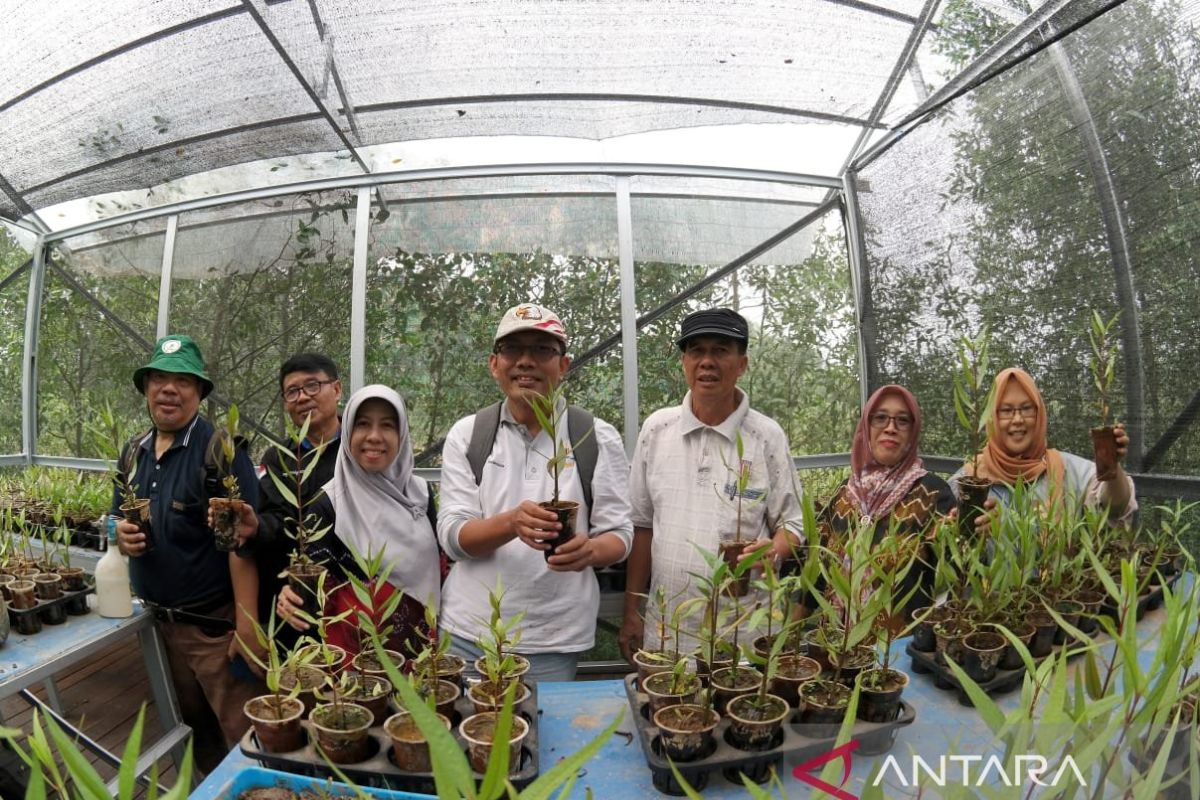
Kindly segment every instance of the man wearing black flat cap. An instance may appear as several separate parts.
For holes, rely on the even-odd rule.
[[[677,341],[689,390],[680,405],[655,411],[643,424],[633,459],[630,483],[635,538],[628,561],[624,620],[620,636],[622,652],[628,660],[638,648],[656,649],[661,643],[642,640],[647,632],[639,615],[639,594],[663,588],[673,604],[698,594],[690,573],[708,572],[698,548],[715,553],[721,543],[735,539],[741,506],[741,538],[747,542],[740,558],[747,558],[769,545],[768,557],[778,562],[798,543],[802,525],[799,492],[786,435],[777,422],[750,408],[748,395],[736,386],[747,368],[748,324],[741,315],[725,307],[697,311],[683,320]],[[738,503],[738,475],[749,477]]]

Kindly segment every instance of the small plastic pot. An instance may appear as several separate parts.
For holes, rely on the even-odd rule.
[[[825,680],[815,680],[802,685],[800,691],[803,707],[801,712],[799,732],[811,738],[830,738],[836,735],[845,717],[852,691],[841,683]]]
[[[633,663],[637,671],[639,687],[651,675],[661,672],[669,671],[673,665],[671,655],[661,651],[650,652],[638,649],[633,656]],[[661,655],[661,659],[654,657]]]
[[[247,701],[244,705],[244,713],[253,725],[256,737],[263,750],[272,753],[283,753],[297,750],[304,746],[305,734],[300,722],[305,708],[303,702],[296,698],[282,697],[277,711],[275,695],[263,695]]]
[[[153,552],[155,548],[155,539],[151,519],[150,498],[141,498],[129,503],[124,503],[119,508],[126,520],[137,524],[140,531],[145,536],[143,555]]]
[[[402,711],[387,718],[383,724],[384,729],[391,739],[393,756],[396,766],[405,771],[423,773],[432,771],[432,766],[428,743],[408,711]],[[447,730],[451,729],[451,721],[439,713],[438,719],[445,724]]]
[[[1011,623],[1008,627],[1011,633],[1025,645],[1026,649],[1031,649],[1033,639],[1037,631],[1036,627],[1028,622]],[[1010,644],[1005,648],[998,668],[1006,670],[1019,669],[1024,668],[1024,663],[1015,647]]]
[[[544,559],[548,560],[552,556],[556,554],[556,548],[569,542],[574,538],[576,529],[579,506],[579,502],[559,500],[559,502],[547,501],[539,503],[540,507],[555,513],[561,526],[558,536],[543,541],[549,548],[543,552]]]
[[[680,691],[673,691],[671,685],[674,676],[669,672],[650,676],[642,687],[642,691],[647,693],[651,716],[663,708],[674,705],[691,704],[695,702],[697,695],[701,688],[701,683],[698,677],[694,675],[685,675]]]
[[[480,773],[486,772],[487,764],[490,758],[498,716],[495,712],[487,712],[469,717],[460,724],[460,733],[467,742],[469,759],[472,769]],[[520,770],[522,745],[529,732],[529,726],[526,720],[519,715],[513,715],[509,743],[509,775]]]
[[[297,697],[304,705],[303,718],[308,718],[310,712],[317,705],[316,692],[325,684],[326,676],[320,669],[305,665],[283,671],[280,675],[279,681],[281,690],[288,692],[299,686]]]
[[[338,704],[322,704],[313,709],[310,716],[310,721],[318,743],[330,761],[340,764],[356,763],[365,760],[370,754],[370,744],[369,729],[373,720],[370,711],[360,705],[345,702]]]
[[[697,760],[710,754],[716,747],[713,733],[721,718],[713,709],[689,704],[666,707],[655,713],[652,722],[659,729],[662,747],[666,755],[675,762],[684,763]]]
[[[899,716],[901,695],[909,682],[909,676],[900,670],[875,668],[860,673],[857,679],[860,689],[860,697],[856,718],[867,722],[878,723],[891,722]]]
[[[977,517],[986,513],[984,506],[989,494],[992,482],[986,479],[969,476],[963,476],[958,479],[959,498],[957,507],[958,511],[958,529],[960,537],[974,538],[977,530],[975,524]]]
[[[821,665],[813,659],[806,656],[796,655],[786,655],[779,658],[776,674],[769,688],[771,693],[782,698],[794,708],[800,708],[800,701],[799,690],[801,685],[818,677],[821,671]]]
[[[969,677],[978,684],[990,681],[995,677],[1000,660],[1007,645],[1007,641],[1002,634],[991,631],[977,630],[963,638],[964,658],[962,666]]]
[[[386,672],[374,650],[374,649],[363,651],[354,656],[351,662],[353,669],[361,674],[386,677]],[[403,670],[406,660],[402,654],[394,650],[384,649],[385,653],[397,670]]]
[[[1096,480],[1101,482],[1110,480],[1115,477],[1118,463],[1117,452],[1117,445],[1113,426],[1090,428],[1090,434],[1093,445],[1094,457],[1094,462],[1096,466]]]
[[[728,704],[735,698],[757,690],[762,680],[762,675],[758,670],[747,666],[736,667],[736,681],[734,667],[721,668],[712,674],[710,684],[713,691],[713,705],[719,714],[725,714]]]
[[[313,616],[319,616],[321,609],[318,596],[318,588],[320,584],[320,576],[326,572],[326,567],[314,564],[295,564],[287,569],[286,573],[289,587],[301,598],[303,610]]]
[[[791,712],[789,704],[781,698],[770,694],[766,695],[763,705],[759,706],[757,693],[738,696],[730,701],[726,713],[730,721],[729,733],[730,743],[739,749],[747,751],[759,751],[770,749],[781,727],[783,719]]]
[[[531,666],[527,658],[517,654],[511,653],[515,665],[513,669],[503,677],[516,679],[522,677],[529,672]],[[476,673],[482,676],[488,673],[484,668],[486,658],[481,656],[475,660],[473,665]]]
[[[468,686],[467,697],[472,703],[477,714],[489,711],[500,711],[504,705],[508,684],[499,685],[487,680]],[[524,682],[518,681],[518,687],[514,696],[513,704],[515,708],[527,700],[531,694],[530,690]]]
[[[933,626],[948,619],[952,616],[951,610],[945,606],[932,606],[917,609],[914,613],[914,618],[924,618],[913,628],[912,647],[921,652],[934,652],[936,648],[936,639]]]

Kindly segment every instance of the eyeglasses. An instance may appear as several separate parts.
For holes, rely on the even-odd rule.
[[[913,419],[906,415],[897,415],[893,416],[883,412],[876,412],[869,416],[869,424],[873,428],[882,430],[886,428],[890,422],[894,422],[896,429],[901,431],[905,431],[910,429],[913,423]]]
[[[285,401],[290,403],[298,400],[302,391],[309,397],[315,397],[321,390],[323,386],[334,383],[338,379],[324,380],[313,379],[296,386],[289,387],[282,392]]]
[[[556,347],[544,344],[524,345],[512,342],[503,342],[496,345],[493,352],[510,361],[517,361],[525,354],[529,354],[533,359],[539,362],[544,362],[563,355],[562,351]]]
[[[1018,407],[1002,406],[997,409],[997,415],[1000,421],[1011,421],[1018,414],[1023,418],[1027,419],[1036,417],[1037,409],[1035,405],[1026,403]]]

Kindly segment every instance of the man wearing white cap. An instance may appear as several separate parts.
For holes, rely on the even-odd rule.
[[[559,404],[559,443],[552,442],[527,401],[532,394],[548,395],[561,382],[570,365],[567,334],[557,314],[543,307],[528,302],[509,309],[498,324],[488,368],[506,399],[458,421],[448,434],[443,452],[438,539],[455,563],[443,588],[441,625],[452,637],[451,651],[471,660],[481,654],[475,641],[485,634],[489,614],[488,593],[500,579],[505,589],[501,611],[505,620],[525,611],[517,652],[531,660],[530,680],[573,680],[579,654],[593,647],[600,592],[593,570],[625,559],[633,536],[628,497],[628,464],[620,437],[614,427],[580,409]],[[554,512],[541,508],[537,502],[552,499],[554,481],[546,463],[561,443],[569,443],[571,454],[559,477],[559,499],[579,502],[575,537],[545,555],[561,527]]]

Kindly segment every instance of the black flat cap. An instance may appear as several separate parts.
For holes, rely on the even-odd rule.
[[[735,311],[725,308],[699,310],[691,314],[682,321],[677,345],[683,350],[688,340],[700,336],[716,336],[728,338],[744,343],[748,343],[748,325],[745,319]]]

